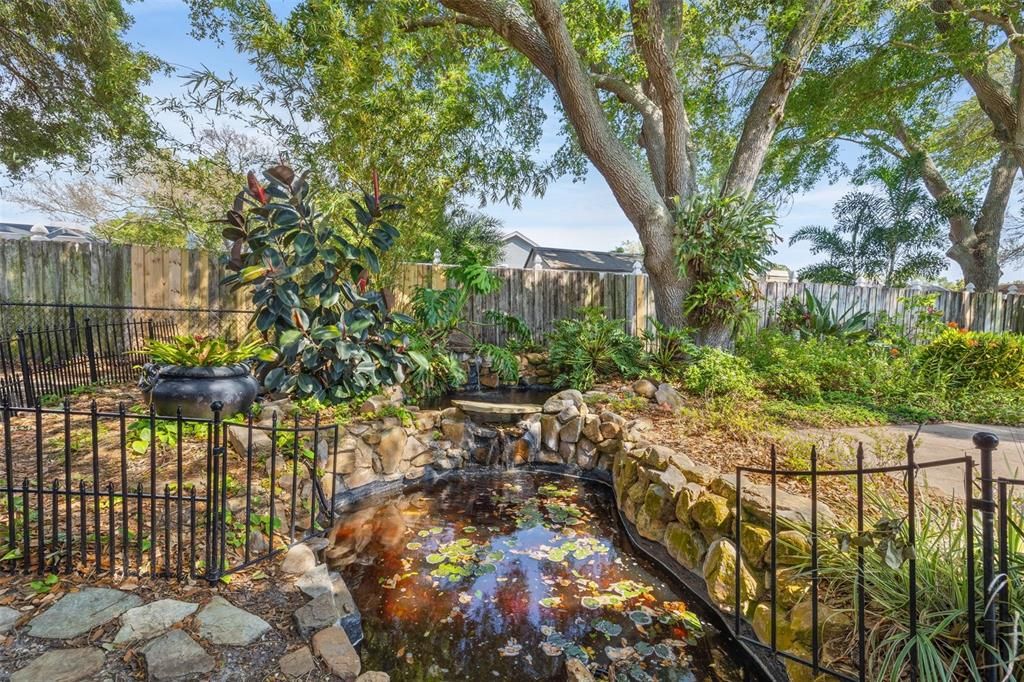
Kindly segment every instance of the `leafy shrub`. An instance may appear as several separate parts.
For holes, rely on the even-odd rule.
[[[616,376],[631,377],[640,374],[644,353],[642,341],[626,333],[623,320],[607,320],[601,308],[581,308],[578,318],[559,320],[549,338],[549,364],[557,374],[555,385],[559,387],[568,386],[581,390],[588,390],[596,383]]]
[[[703,347],[697,351],[695,362],[686,367],[683,376],[684,386],[692,392],[707,397],[734,395],[741,397],[748,397],[756,394],[749,362],[744,359],[713,347]]]
[[[225,339],[219,337],[192,335],[175,336],[169,343],[152,339],[145,341],[142,350],[137,352],[150,356],[156,364],[190,367],[226,366],[246,362],[261,355],[266,349],[261,340],[250,337],[237,344],[231,344]],[[274,357],[271,351],[261,357]]]
[[[922,370],[943,373],[950,387],[965,387],[974,384],[982,384],[992,388],[1024,389],[1024,336],[1010,333],[975,332],[964,330],[952,324],[919,352]]]
[[[947,412],[949,419],[966,422],[1020,426],[1024,426],[1024,391],[1017,389],[994,388],[980,389],[960,391],[952,400]]]
[[[834,295],[826,301],[819,300],[809,289],[805,289],[803,298],[792,297],[783,302],[776,317],[777,323],[783,331],[796,333],[803,339],[830,337],[851,340],[865,338],[870,332],[869,322],[870,314],[864,311],[857,311],[854,304],[841,313],[837,307],[838,296]]]
[[[278,165],[263,171],[268,183],[265,188],[250,172],[247,186],[237,197],[225,220],[224,237],[233,242],[226,266],[233,272],[221,281],[235,289],[249,289],[255,309],[255,326],[274,345],[276,358],[262,360],[259,371],[268,390],[290,393],[300,398],[341,401],[370,390],[403,382],[409,365],[426,360],[405,353],[408,341],[394,326],[405,317],[390,312],[383,293],[372,288],[371,279],[380,272],[380,257],[392,247],[400,233],[384,217],[403,208],[396,200],[378,192],[374,178],[374,194],[364,194],[361,201],[350,200],[354,220],[343,217],[343,225],[328,224],[311,203],[306,174],[298,175],[288,166]]]
[[[786,397],[800,401],[816,401],[821,399],[821,390],[816,376],[810,372],[800,369],[788,367],[772,367],[760,374],[757,379],[757,385],[763,392],[780,397]]]
[[[688,328],[679,328],[669,327],[655,320],[651,320],[650,328],[643,333],[643,338],[649,349],[644,356],[644,361],[650,374],[661,379],[675,378],[681,373],[686,364],[696,351],[696,347],[692,340],[693,330]]]

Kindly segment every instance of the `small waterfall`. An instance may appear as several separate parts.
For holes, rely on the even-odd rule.
[[[473,392],[481,391],[480,376],[480,371],[483,361],[482,357],[478,355],[468,361],[467,372],[467,377],[466,390]]]

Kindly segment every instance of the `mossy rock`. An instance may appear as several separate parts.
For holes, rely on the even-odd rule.
[[[762,601],[755,606],[751,620],[753,628],[758,638],[762,643],[770,644],[771,638],[771,603]],[[788,625],[787,614],[787,609],[778,607],[776,611],[776,647],[786,652],[793,644],[795,640],[793,634]]]
[[[638,509],[639,505],[634,500],[627,496],[623,501],[621,509],[624,516],[632,523],[636,523]]]
[[[776,554],[776,561],[778,566],[793,566],[809,563],[811,554],[811,545],[806,535],[798,530],[785,530],[778,533],[775,540]],[[768,549],[766,549],[764,560],[766,564],[770,564],[770,557]]]
[[[771,541],[770,532],[765,528],[749,523],[743,523],[741,527],[740,545],[744,558],[753,565],[760,566],[766,549]]]
[[[790,609],[804,599],[810,589],[810,579],[798,567],[783,567],[776,570],[776,600],[781,608]],[[770,571],[766,571],[764,586],[767,594],[770,588]]]
[[[730,539],[720,538],[710,544],[702,567],[702,571],[708,593],[714,603],[725,611],[732,612],[735,606],[736,596],[736,578],[737,562],[739,562],[740,579],[739,584],[739,598],[741,610],[745,612],[750,604],[755,600],[759,591],[757,580],[737,555],[736,547]]]
[[[837,610],[819,601],[817,608],[818,616],[817,622],[818,628],[819,646],[824,646],[826,642],[849,639],[853,632],[853,622],[849,613]],[[794,641],[801,643],[809,647],[812,642],[813,623],[812,614],[813,599],[808,598],[801,601],[791,609],[788,615],[789,628],[793,634]]]
[[[675,453],[672,449],[664,446],[656,445],[649,445],[640,451],[639,455],[643,462],[649,467],[656,470],[663,471],[667,468]]]
[[[639,478],[627,489],[627,498],[636,505],[641,505],[645,497],[648,486],[648,482]]]
[[[667,525],[665,521],[652,517],[642,505],[636,513],[636,527],[639,534],[643,537],[650,540],[662,543]]]
[[[644,497],[643,506],[644,511],[652,518],[666,523],[674,519],[675,499],[670,489],[660,484],[652,484],[647,489]]]
[[[690,510],[693,504],[704,491],[700,486],[693,483],[689,483],[681,489],[676,501],[675,512],[676,519],[682,524],[689,525],[691,521]]]
[[[690,517],[697,525],[709,540],[721,534],[727,534],[731,525],[732,512],[725,498],[714,494],[705,492],[694,502],[689,511]]]
[[[679,564],[692,571],[696,571],[701,568],[703,559],[708,545],[700,532],[686,525],[676,522],[671,522],[666,527],[663,543],[666,547],[669,553]]]

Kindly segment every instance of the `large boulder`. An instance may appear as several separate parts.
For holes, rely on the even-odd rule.
[[[669,384],[664,383],[659,385],[655,393],[654,398],[658,405],[664,408],[675,412],[681,409],[685,404],[681,395]]]
[[[704,535],[709,541],[720,535],[728,533],[731,529],[732,512],[725,498],[715,494],[704,492],[693,504],[690,509],[690,518],[701,530]]]
[[[649,399],[654,399],[658,388],[654,383],[646,379],[640,379],[633,383],[632,388],[633,392],[640,396]]]
[[[690,527],[677,522],[667,523],[663,541],[669,553],[679,564],[692,571],[696,571],[701,567],[707,545],[701,533]]]
[[[408,439],[405,429],[400,426],[392,426],[382,430],[380,434],[381,440],[377,447],[381,466],[381,472],[385,475],[391,475],[398,471]]]
[[[740,571],[739,592],[740,610],[745,613],[749,603],[756,599],[758,592],[758,583],[754,576],[739,558],[735,546],[730,539],[720,538],[710,544],[703,564],[702,571],[708,593],[715,604],[725,611],[732,612],[737,598],[736,585],[736,571],[738,566]]]

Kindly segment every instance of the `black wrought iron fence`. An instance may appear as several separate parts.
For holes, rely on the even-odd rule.
[[[119,321],[98,322],[87,318],[69,325],[19,329],[11,337],[4,337],[0,353],[0,397],[5,396],[15,405],[30,406],[41,400],[57,400],[80,387],[107,382],[132,382],[139,376],[136,367],[144,360],[136,353],[147,339],[167,340],[176,333],[176,323],[170,319],[139,319],[130,317]]]
[[[2,404],[3,479],[0,488],[0,570],[45,573],[81,571],[216,580],[271,556],[330,525],[335,516],[337,424],[301,423],[297,416],[281,424],[275,413],[265,423],[238,416],[223,419],[218,411],[206,420],[128,411],[124,403],[104,412],[94,401],[88,410],[74,409],[67,400],[61,408],[25,408]]]
[[[773,447],[769,467],[737,467],[735,478],[737,499],[743,501],[745,478],[751,475],[768,478],[770,543],[766,552],[765,581],[768,614],[759,639],[745,635],[740,620],[745,616],[742,562],[736,560],[733,608],[735,634],[740,640],[784,661],[809,670],[815,680],[820,675],[851,682],[872,680],[867,663],[877,645],[868,632],[877,623],[879,606],[872,582],[866,579],[865,552],[893,550],[891,579],[902,596],[898,612],[886,613],[887,619],[902,620],[900,641],[889,644],[901,650],[887,652],[891,660],[903,660],[901,680],[978,679],[988,681],[1022,679],[1017,661],[1024,652],[1021,635],[1024,624],[1009,605],[1024,592],[1024,510],[1011,494],[1013,486],[1024,485],[1024,480],[996,479],[992,473],[992,457],[999,440],[991,433],[978,433],[973,442],[980,451],[980,472],[976,472],[972,455],[922,462],[916,459],[913,438],[908,439],[904,464],[866,467],[863,446],[858,447],[854,468],[821,469],[816,447],[811,449],[809,469],[781,469]],[[966,654],[957,661],[958,672],[937,671],[933,656],[922,662],[919,649],[930,634],[921,632],[920,601],[935,583],[919,583],[918,554],[927,550],[955,569],[961,583],[946,586],[962,595],[963,610],[942,614],[951,620],[945,627],[966,637]],[[964,485],[964,498],[944,501],[957,517],[942,534],[931,533],[923,540],[918,535],[921,518],[919,478],[927,470],[957,468]],[[810,608],[807,649],[801,653],[780,635],[780,623],[788,608],[779,607],[779,568],[796,572],[788,577],[806,581]],[[866,508],[866,479],[873,475],[902,477],[905,515],[902,519],[874,519],[875,525],[869,523],[870,508]],[[850,524],[833,521],[823,525],[820,510],[820,480],[827,478],[852,478],[851,491],[856,504],[855,520]],[[783,477],[803,478],[811,488],[809,518],[780,518],[777,497]],[[849,614],[850,654],[837,662],[822,659],[826,625],[824,612]],[[852,581],[839,580],[821,563],[823,542],[844,543],[854,562]],[[793,562],[779,563],[779,532],[792,529],[807,535],[808,551],[795,568]],[[743,538],[744,513],[735,513],[735,537]],[[882,534],[884,547],[866,539]],[[951,539],[962,530],[962,542]]]
[[[241,339],[250,327],[252,312],[245,310],[195,307],[176,308],[74,303],[70,304],[0,301],[0,337],[7,338],[15,335],[18,329],[31,329],[70,327],[80,327],[85,319],[101,324],[120,323],[132,318],[159,319],[173,318],[180,333],[224,336],[233,339]]]

